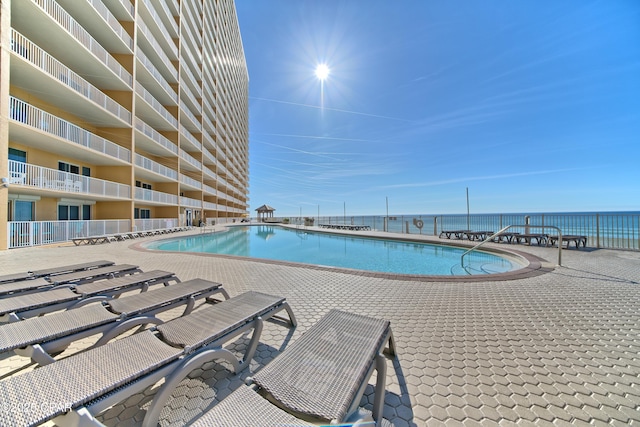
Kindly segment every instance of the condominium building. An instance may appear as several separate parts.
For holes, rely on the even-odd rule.
[[[0,211],[0,249],[67,241],[77,237],[109,234],[233,220],[248,215],[248,74],[233,0],[1,0],[0,33],[0,203],[9,207]]]

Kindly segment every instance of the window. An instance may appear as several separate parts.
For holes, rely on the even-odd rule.
[[[136,187],[147,189],[151,190],[152,188],[151,184],[145,183],[140,181],[136,181]]]
[[[34,221],[34,203],[30,201],[15,200],[14,205],[14,212],[13,221]]]
[[[79,206],[67,205],[58,205],[58,220],[80,220],[79,213]]]
[[[150,217],[150,209],[146,209],[134,208],[134,218],[137,219],[149,219]]]
[[[24,151],[12,148],[9,148],[8,159],[20,162],[26,163],[27,156],[25,155],[28,154]]]
[[[62,171],[71,173],[79,175],[80,174],[80,170],[79,166],[75,165],[73,165],[60,161],[59,162],[59,170]]]
[[[59,204],[58,207],[58,220],[62,221],[71,220],[89,220],[91,217],[91,205],[77,205]]]

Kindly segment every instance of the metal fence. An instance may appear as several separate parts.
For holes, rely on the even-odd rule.
[[[365,225],[376,231],[437,236],[444,230],[497,231],[508,225],[519,225],[554,226],[560,228],[563,235],[578,235],[587,236],[587,247],[631,250],[640,251],[640,212],[630,213],[596,213],[510,214],[440,215],[359,216],[326,216],[312,217],[314,225],[323,224],[338,224]],[[276,218],[276,220],[287,220],[292,224],[305,225],[305,217]],[[547,230],[536,227],[536,232],[547,234],[555,234],[552,229]],[[525,231],[523,226],[522,230],[514,229],[509,231]]]
[[[86,221],[82,220],[80,221],[16,221],[8,222],[8,248],[15,248],[42,245],[69,241],[74,238],[106,235],[126,232],[130,231],[130,220],[96,220]]]

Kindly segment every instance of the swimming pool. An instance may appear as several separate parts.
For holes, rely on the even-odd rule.
[[[474,251],[465,257],[465,269],[460,265],[460,258],[465,249],[433,244],[312,232],[269,225],[229,227],[228,231],[187,236],[154,241],[143,245],[147,250],[207,253],[276,260],[376,272],[416,275],[462,276],[503,273],[523,267],[514,261],[488,252]]]

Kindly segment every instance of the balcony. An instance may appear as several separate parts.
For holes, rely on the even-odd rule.
[[[151,27],[147,27],[153,34],[155,39],[162,48],[164,52],[168,55],[171,60],[178,60],[178,49],[175,43],[172,39],[169,32],[164,23],[153,6],[152,2],[148,0],[143,0],[138,2],[138,5],[144,5],[144,7],[140,7],[138,12],[146,23],[150,23]]]
[[[142,20],[138,20],[137,23],[139,30],[138,42],[140,46],[162,74],[170,83],[178,83],[178,71],[162,48],[149,28]]]
[[[202,201],[197,199],[194,199],[186,197],[180,197],[180,205],[183,206],[189,207],[200,208],[202,207]]]
[[[199,172],[202,167],[202,163],[182,149],[180,149],[180,159],[185,161],[180,163],[185,165],[184,169],[187,169],[192,171]]]
[[[135,128],[137,132],[135,137],[136,147],[138,147],[149,153],[160,156],[168,156],[169,154],[178,155],[178,149],[177,145],[162,135],[138,117],[135,117]]]
[[[18,56],[13,56],[10,62],[11,68],[12,84],[21,87],[27,87],[37,92],[42,99],[67,111],[91,123],[102,126],[123,127],[124,123],[131,125],[131,112],[106,95],[99,89],[44,51],[38,46],[13,29],[11,35],[11,51]]]
[[[136,115],[140,117],[156,129],[174,131],[178,128],[178,121],[156,98],[139,83],[136,86],[136,93],[144,102],[138,102],[137,104]]]
[[[133,5],[130,0],[102,0],[103,2],[120,22],[129,22],[133,21],[133,17],[135,14],[135,9]]]
[[[116,199],[130,199],[131,195],[130,186],[125,184],[74,174],[26,163],[9,160],[10,186],[18,185],[21,193],[44,195],[51,195],[51,193],[64,193],[64,197],[79,198],[80,195],[89,196],[93,199],[109,200]]]
[[[133,40],[110,10],[103,4],[101,0],[87,0],[83,1],[71,0],[57,0],[65,9],[74,16],[83,27],[89,29],[92,33],[109,52],[116,53],[129,54],[133,51],[134,45]]]
[[[135,187],[134,198],[136,202],[143,201],[147,204],[170,205],[177,205],[178,200],[178,196],[171,194],[138,187]]]
[[[143,53],[141,49],[138,49],[136,53],[136,58],[143,67],[138,67],[137,80],[142,83],[148,88],[153,91],[154,96],[165,105],[178,105],[178,95],[174,89],[167,81],[160,71],[156,68],[152,61]],[[155,87],[155,91],[151,89]]]
[[[155,174],[152,178],[158,180],[158,176],[169,179],[160,179],[161,181],[170,182],[178,179],[178,173],[174,170],[139,154],[135,154],[135,165]],[[136,173],[136,176],[143,175],[143,174]],[[150,176],[148,173],[146,176]]]
[[[130,91],[133,83],[132,75],[94,38],[54,0],[24,0],[12,8],[11,26],[15,29],[46,50],[53,56],[77,72],[93,84],[103,89]]]
[[[179,174],[180,178],[180,183],[186,185],[184,186],[192,187],[189,189],[192,189],[201,190],[203,184],[199,181],[192,178],[188,176],[183,174]]]
[[[13,120],[9,127],[10,139],[28,146],[35,147],[47,152],[51,151],[52,146],[55,146],[56,153],[73,158],[89,160],[92,164],[115,165],[120,165],[131,162],[131,151],[106,139],[85,130],[67,121],[63,120],[14,97],[10,97],[9,118]],[[106,155],[101,159],[95,158],[95,153],[100,153]],[[92,151],[87,153],[77,149],[81,146]],[[68,144],[60,144],[59,141],[63,141]]]
[[[189,131],[199,133],[201,132],[201,124],[200,120],[196,117],[182,100],[180,102],[180,121]]]
[[[180,133],[182,137],[181,142],[181,147],[187,148],[191,151],[202,151],[202,145],[189,131],[184,128],[181,128]]]

